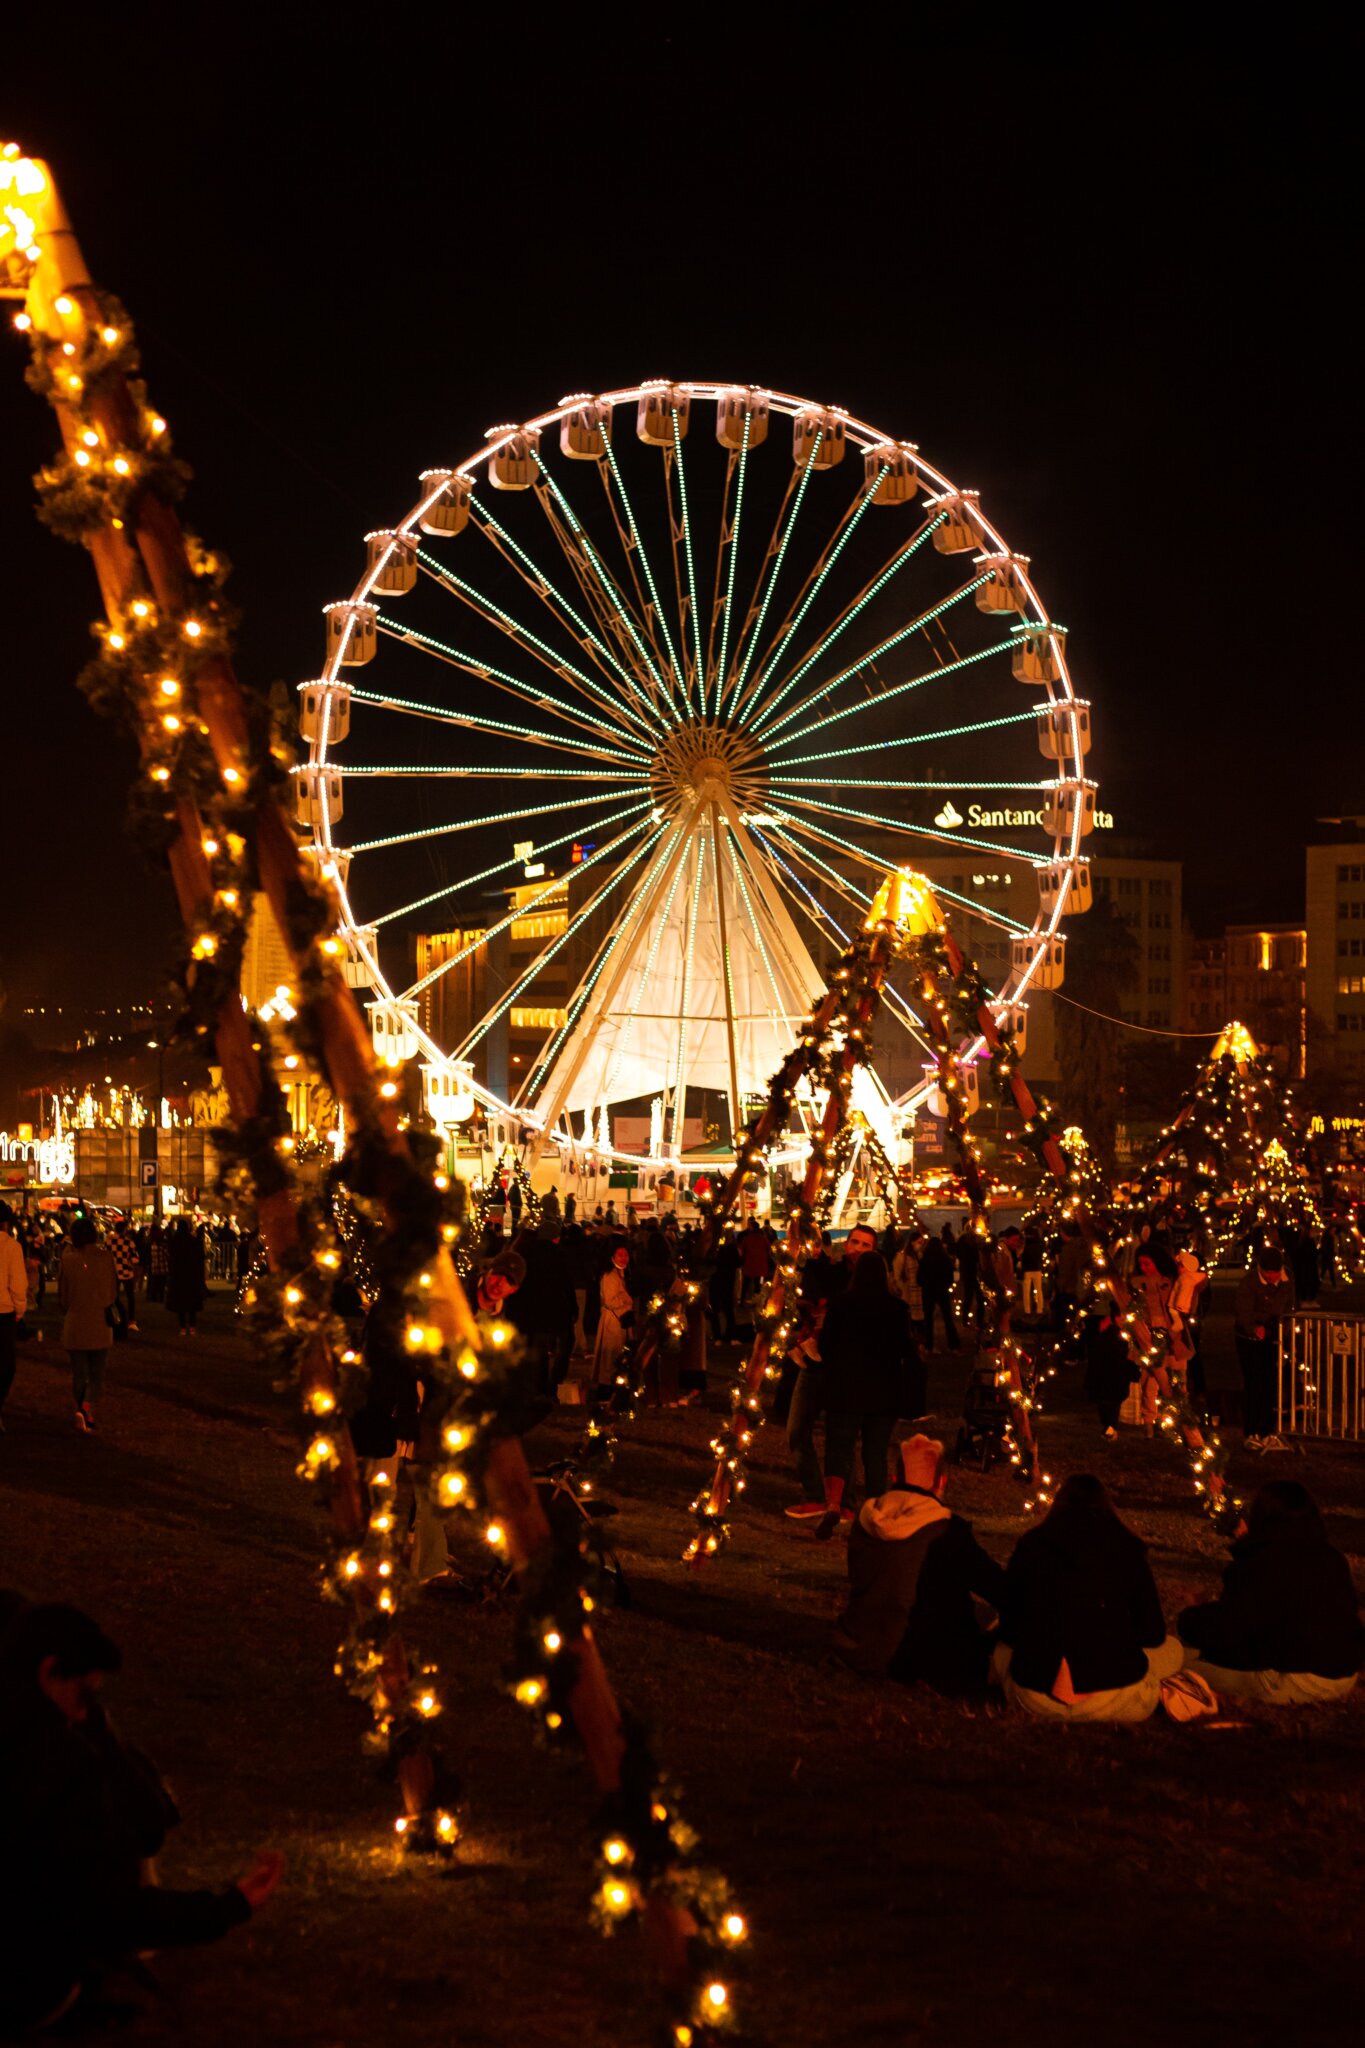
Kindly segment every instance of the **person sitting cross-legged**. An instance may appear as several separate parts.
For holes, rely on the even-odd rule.
[[[1348,1696],[1365,1661],[1365,1638],[1348,1561],[1328,1540],[1318,1509],[1306,1489],[1297,1481],[1276,1481],[1262,1486],[1253,1497],[1216,1600],[1185,1609],[1176,1623],[1190,1667],[1218,1693],[1274,1705],[1328,1704]]]
[[[1043,1521],[1019,1539],[1007,1569],[998,1641],[991,1666],[1010,1703],[1037,1717],[1053,1720],[1131,1722],[1149,1719],[1159,1701],[1161,1681],[1179,1671],[1185,1659],[1180,1642],[1166,1634],[1161,1605],[1142,1541],[1120,1520],[1101,1481],[1088,1473],[1068,1477]]]
[[[1005,1571],[976,1543],[970,1524],[943,1504],[946,1476],[943,1444],[917,1434],[898,1446],[896,1475],[887,1491],[865,1502],[849,1535],[847,1605],[836,1626],[835,1650],[844,1662],[863,1675],[924,1682],[944,1694],[961,1694],[985,1687],[990,1641],[977,1619],[974,1596],[997,1610],[1004,1595]]]

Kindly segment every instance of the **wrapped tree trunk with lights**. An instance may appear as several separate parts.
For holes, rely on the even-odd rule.
[[[714,1557],[726,1541],[731,1499],[744,1488],[747,1452],[762,1418],[761,1389],[774,1376],[793,1329],[799,1268],[818,1246],[817,1206],[848,1120],[855,1068],[865,1057],[887,970],[897,956],[907,959],[919,981],[925,1029],[938,1054],[939,1075],[975,1228],[984,1229],[989,1183],[961,1112],[961,1077],[955,1039],[979,1034],[988,1052],[991,1076],[1000,1095],[1023,1119],[1023,1135],[1048,1171],[1064,1179],[1068,1165],[1051,1130],[1050,1112],[1036,1104],[1020,1073],[1012,1039],[1000,1030],[986,984],[953,937],[930,884],[923,876],[899,870],[889,874],[874,898],[861,932],[836,969],[827,994],[815,1005],[799,1042],[770,1083],[768,1102],[750,1123],[739,1148],[737,1164],[715,1199],[705,1229],[715,1243],[748,1180],[761,1171],[768,1151],[788,1128],[798,1083],[825,1086],[826,1101],[819,1128],[811,1139],[805,1178],[789,1213],[787,1230],[748,1360],[731,1392],[731,1417],[711,1444],[716,1460],[710,1484],[691,1504],[697,1528],[683,1556],[696,1567]],[[1019,1459],[1038,1498],[1046,1498],[1016,1346],[1007,1351]]]
[[[360,1367],[329,1304],[341,1253],[329,1210],[306,1198],[296,1177],[286,1100],[271,1071],[268,1033],[243,1008],[237,983],[251,896],[263,890],[293,958],[293,1043],[343,1105],[350,1142],[344,1179],[361,1210],[382,1225],[371,1246],[384,1339],[419,1368],[443,1419],[433,1487],[438,1506],[477,1509],[487,1541],[510,1560],[521,1585],[512,1688],[552,1742],[578,1736],[601,1797],[598,1913],[606,1927],[640,1919],[669,1997],[674,2041],[703,2044],[733,2011],[730,1957],[748,1935],[720,1877],[697,1863],[694,1841],[640,1734],[620,1713],[595,1644],[591,1568],[580,1546],[557,1547],[512,1426],[518,1398],[508,1366],[512,1332],[476,1323],[450,1258],[458,1229],[433,1149],[401,1119],[400,1080],[376,1072],[368,1030],[343,974],[336,892],[307,860],[277,795],[288,761],[272,742],[268,706],[242,690],[231,663],[232,616],[223,596],[225,565],[181,526],[175,507],[189,477],[141,386],[132,327],[120,305],[92,283],[47,166],[9,144],[0,150],[0,294],[21,302],[15,323],[33,345],[29,383],[54,406],[64,452],[37,478],[42,519],[91,552],[104,602],[97,655],[81,679],[91,703],[125,723],[140,751],[132,818],[145,845],[169,864],[185,929],[183,1035],[221,1063],[232,1115],[223,1143],[254,1191],[268,1267],[246,1290],[253,1333],[299,1387],[304,1428],[300,1474],[326,1489],[336,1545],[326,1579],[353,1619],[336,1668],[372,1707],[372,1744],[402,1782],[398,1835],[409,1845],[448,1853],[458,1832],[449,1784],[426,1732],[442,1705],[435,1667],[420,1664],[398,1630],[401,1575],[391,1460],[363,1488],[344,1420]]]

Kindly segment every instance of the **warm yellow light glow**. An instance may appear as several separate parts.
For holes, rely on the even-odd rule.
[[[724,1931],[728,1938],[734,1941],[739,1941],[743,1939],[746,1933],[746,1924],[742,1916],[737,1913],[731,1913],[726,1916],[723,1923]]]
[[[95,448],[98,444],[98,435],[93,429],[87,429],[82,433],[81,440],[87,448]]]
[[[556,1653],[562,1645],[562,1639],[558,1631],[550,1630],[545,1633],[543,1640],[546,1650],[552,1654]]]
[[[457,1500],[462,1497],[466,1489],[466,1481],[463,1475],[458,1473],[446,1473],[440,1481],[442,1495],[451,1500]]]
[[[943,915],[927,878],[910,870],[898,869],[888,873],[875,895],[864,923],[864,930],[873,931],[879,923],[890,922],[902,933],[909,936],[924,936],[939,929],[943,923]]]
[[[190,619],[185,622],[183,629],[185,636],[192,640],[196,640],[202,635],[203,629],[202,625],[197,619]]]
[[[66,317],[74,313],[76,309],[73,301],[67,295],[61,294],[54,302],[54,308],[59,315]]]
[[[516,1689],[516,1697],[522,1704],[533,1705],[542,1697],[545,1688],[542,1681],[536,1678],[528,1678],[520,1682]]]
[[[706,1987],[705,1997],[708,2003],[714,2010],[718,2011],[724,2008],[728,2001],[728,1992],[726,1987],[718,1981],[714,1981]]]
[[[619,1864],[625,1860],[628,1854],[627,1844],[619,1838],[612,1838],[603,1843],[603,1853],[606,1860],[613,1865]]]

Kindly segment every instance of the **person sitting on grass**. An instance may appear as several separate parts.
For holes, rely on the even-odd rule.
[[[4,1595],[8,1614],[0,1644],[0,1853],[12,1880],[5,1924],[6,1966],[0,1977],[0,2033],[41,2031],[72,2015],[68,2024],[91,2026],[120,2015],[104,1998],[102,1979],[149,1951],[211,1942],[247,1920],[275,1889],[284,1864],[278,1852],[262,1851],[250,1871],[222,1890],[171,1890],[147,1881],[148,1868],[179,1816],[152,1763],[114,1734],[99,1705],[102,1680],[120,1669],[120,1652],[89,1616],[67,1605],[31,1605]]]
[[[1008,1565],[993,1672],[1011,1703],[1040,1718],[1070,1721],[1138,1721],[1148,1719],[1159,1702],[1161,1680],[1179,1671],[1185,1658],[1179,1640],[1167,1636],[1159,1597],[1141,1540],[1121,1522],[1100,1479],[1088,1473],[1067,1478],[1043,1522],[1020,1538]]]
[[[1176,1624],[1191,1667],[1218,1693],[1279,1706],[1324,1704],[1343,1699],[1352,1691],[1365,1660],[1365,1638],[1348,1561],[1328,1540],[1318,1509],[1304,1486],[1295,1480],[1264,1484],[1256,1493],[1233,1548],[1218,1599],[1186,1609]]]
[[[848,1538],[849,1601],[836,1626],[835,1650],[849,1668],[871,1677],[888,1676],[906,1684],[919,1679],[943,1694],[961,1694],[985,1688],[990,1641],[978,1621],[973,1597],[998,1610],[1004,1593],[1005,1571],[976,1542],[969,1523],[943,1505],[946,1473],[943,1444],[918,1433],[899,1445],[896,1476],[887,1492],[864,1503]]]

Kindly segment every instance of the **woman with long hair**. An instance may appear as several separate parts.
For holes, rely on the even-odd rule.
[[[1039,1718],[1072,1721],[1143,1721],[1158,1704],[1161,1681],[1181,1668],[1185,1657],[1179,1640],[1167,1636],[1161,1604],[1142,1541],[1121,1521],[1102,1482],[1091,1474],[1069,1476],[1043,1522],[1020,1537],[1008,1566],[994,1669],[1010,1703]]]
[[[119,1285],[115,1260],[109,1249],[100,1243],[94,1223],[82,1214],[72,1224],[68,1249],[64,1252],[59,1275],[59,1299],[64,1315],[61,1338],[70,1358],[76,1427],[83,1432],[92,1432],[96,1425],[95,1407],[103,1392],[104,1368],[112,1333],[110,1317],[116,1310]]]

